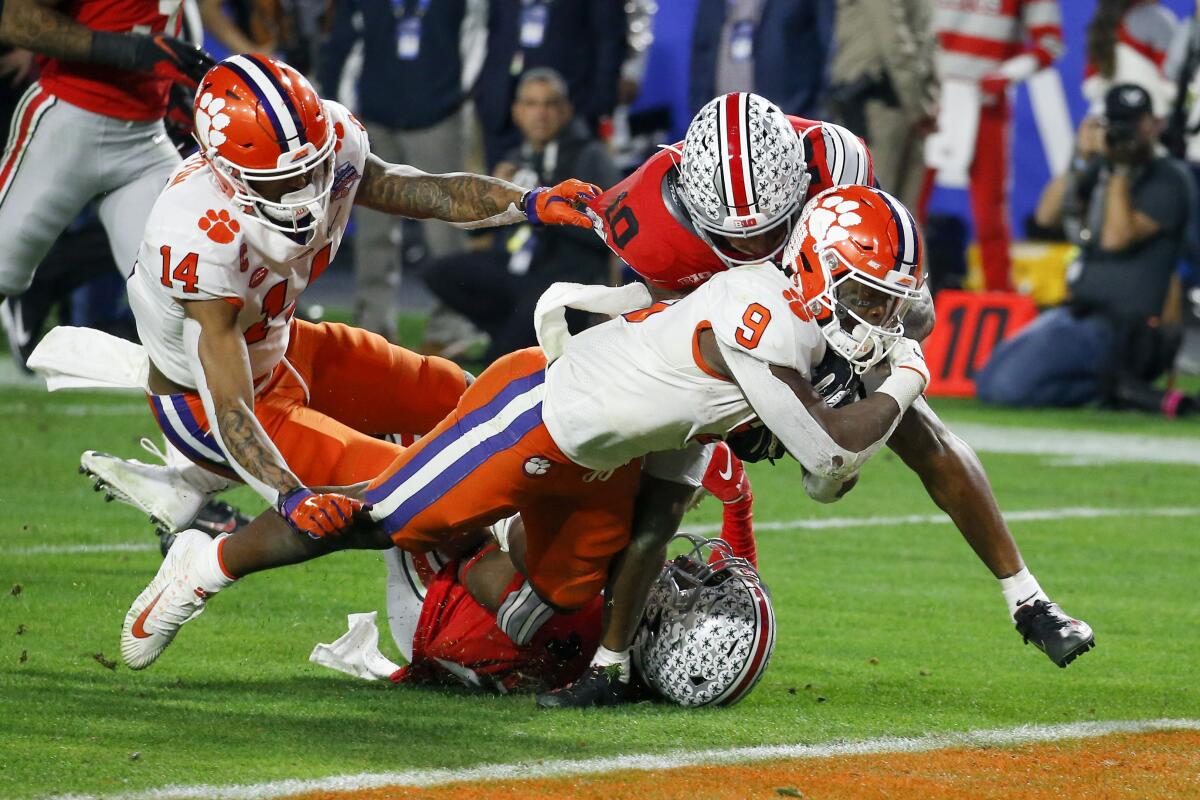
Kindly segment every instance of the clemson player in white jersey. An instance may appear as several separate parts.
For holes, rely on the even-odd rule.
[[[788,245],[789,276],[770,263],[724,272],[679,301],[651,305],[649,291],[639,283],[616,289],[556,284],[539,303],[539,347],[516,352],[495,361],[464,393],[454,411],[371,482],[365,497],[371,508],[340,534],[315,539],[296,535],[279,513],[267,512],[241,531],[213,540],[196,531],[183,531],[154,579],[129,608],[122,631],[122,658],[133,669],[148,667],[174,638],[180,626],[201,612],[208,597],[249,573],[302,561],[344,548],[430,550],[455,536],[520,512],[526,543],[517,559],[533,592],[552,610],[580,609],[604,587],[610,561],[628,542],[643,456],[706,438],[720,439],[756,418],[773,431],[808,472],[837,480],[851,475],[884,443],[906,409],[922,393],[928,378],[918,344],[903,338],[898,316],[921,289],[919,251],[897,226],[892,198],[861,185],[833,198],[834,212],[819,207],[828,197],[818,196]],[[875,393],[844,408],[828,408],[806,378],[827,347],[850,343],[891,366],[891,373]],[[570,338],[565,328],[565,306],[595,310],[602,305],[624,315]],[[852,331],[839,333],[842,322],[819,325],[811,309],[833,307],[835,291],[839,301],[856,305]]]
[[[590,219],[574,207],[599,190],[576,180],[527,192],[502,180],[467,174],[428,175],[410,167],[388,164],[371,155],[366,131],[342,105],[320,98],[301,74],[279,61],[256,55],[235,55],[214,66],[202,79],[195,102],[195,128],[200,151],[177,170],[153,208],[129,285],[130,301],[149,360],[149,402],[167,439],[201,467],[244,480],[284,515],[297,530],[319,537],[346,525],[358,503],[343,495],[309,488],[352,485],[372,478],[394,459],[400,448],[371,434],[424,433],[453,408],[468,381],[462,370],[449,361],[418,356],[364,331],[333,324],[315,325],[292,319],[298,297],[325,270],[339,248],[353,203],[408,217],[440,219],[472,228],[524,221],[591,226]],[[131,497],[127,464],[111,457],[94,465],[101,480]]]

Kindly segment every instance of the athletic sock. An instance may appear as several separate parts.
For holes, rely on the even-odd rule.
[[[1037,579],[1024,566],[1019,572],[1009,577],[999,579],[1000,585],[1009,609],[1010,615],[1014,617],[1021,606],[1031,604],[1037,600],[1043,600],[1049,602],[1049,598],[1039,585]]]
[[[730,546],[736,556],[744,558],[757,569],[756,543],[753,532],[752,513],[753,496],[749,492],[741,498],[723,506],[723,522],[721,536]]]
[[[601,645],[597,650],[591,661],[591,666],[606,668],[614,666],[619,667],[618,678],[622,683],[629,683],[631,671],[629,649],[619,651],[613,651]]]
[[[201,550],[197,557],[196,572],[201,588],[210,594],[215,593],[233,583],[237,579],[226,571],[221,560],[221,549],[225,540],[231,534],[222,534],[211,541],[210,545]]]

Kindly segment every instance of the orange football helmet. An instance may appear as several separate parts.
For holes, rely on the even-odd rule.
[[[904,333],[902,318],[909,305],[920,297],[923,280],[923,250],[919,231],[911,214],[897,199],[879,189],[858,185],[842,185],[823,190],[806,205],[782,260],[798,287],[802,301],[819,324],[828,343],[861,373],[882,360]]]
[[[258,54],[234,55],[214,66],[199,83],[194,108],[196,137],[202,154],[236,202],[255,219],[268,227],[291,235],[312,231],[323,221],[329,204],[336,139],[320,97],[303,75],[284,63]],[[304,177],[302,188],[297,180],[282,192],[268,183]]]

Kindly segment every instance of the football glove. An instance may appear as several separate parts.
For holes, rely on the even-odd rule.
[[[776,436],[766,427],[760,425],[728,436],[726,442],[734,454],[742,461],[748,463],[757,463],[764,460],[774,461],[782,458],[786,453],[786,449]]]
[[[91,61],[133,71],[149,73],[195,88],[203,77],[217,62],[200,47],[164,34],[116,33],[94,30],[91,51]]]
[[[750,485],[743,466],[728,444],[721,442],[716,447],[702,478],[702,486],[724,504],[736,503],[746,498],[750,492]]]
[[[584,204],[598,197],[602,193],[598,186],[575,179],[568,179],[553,187],[540,187],[526,192],[522,202],[526,216],[533,224],[570,225],[586,228],[593,228],[592,217],[586,212]]]
[[[922,391],[931,378],[921,347],[916,341],[906,338],[900,338],[887,354],[887,358],[892,374],[896,374],[899,369],[913,370],[922,380]]]
[[[297,532],[305,534],[314,539],[341,534],[352,524],[354,512],[367,507],[360,501],[343,495],[332,493],[318,494],[302,486],[279,498],[275,508]]]

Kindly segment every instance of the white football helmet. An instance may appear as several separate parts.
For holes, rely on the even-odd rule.
[[[677,534],[674,538],[689,542],[693,549],[669,562],[651,589],[644,615],[632,648],[633,663],[642,679],[663,697],[685,707],[734,704],[747,695],[765,672],[775,644],[775,618],[769,592],[754,568],[744,559],[735,557],[728,544],[718,538],[710,540],[689,534]]]
[[[780,252],[799,213],[810,182],[802,141],[778,107],[757,94],[738,92],[713,99],[698,112],[687,129],[680,163],[681,189],[680,196],[698,233],[724,262],[731,266],[769,261]],[[732,243],[773,233],[765,250],[752,255],[742,252]]]

